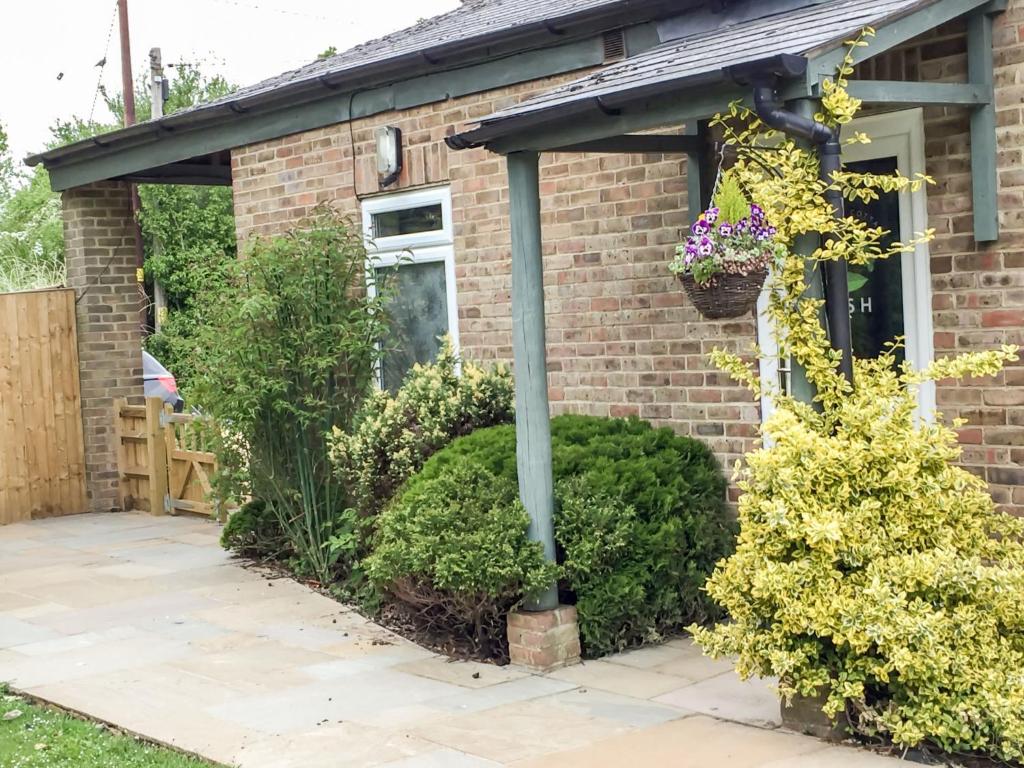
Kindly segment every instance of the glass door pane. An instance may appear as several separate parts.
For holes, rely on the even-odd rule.
[[[384,343],[384,354],[382,364],[382,388],[392,392],[397,391],[405,375],[415,363],[427,363],[434,360],[440,348],[440,338],[449,331],[445,265],[443,261],[404,263],[399,266],[376,270],[378,283],[382,286],[388,281],[394,280],[395,294],[388,307],[391,320],[391,333]]]
[[[850,306],[853,350],[855,356],[862,358],[877,357],[886,343],[904,335],[903,281],[901,256],[895,255],[887,259],[878,260],[866,265],[849,265]],[[889,232],[882,245],[888,246],[900,239],[900,202],[898,193],[879,193],[879,199],[867,203],[860,201],[846,201],[846,212],[876,227],[881,227]],[[893,157],[846,163],[845,167],[852,171],[875,174],[893,174],[897,167],[897,159]],[[897,355],[897,362],[902,362],[904,356],[902,348]]]

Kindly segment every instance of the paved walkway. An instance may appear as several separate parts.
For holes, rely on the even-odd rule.
[[[233,562],[216,544],[220,526],[204,520],[119,514],[66,517],[0,527],[0,679],[30,694],[223,763],[248,768],[335,768],[342,766],[416,768],[671,766],[884,768],[891,760],[778,730],[778,706],[765,683],[741,683],[727,664],[706,659],[684,638],[542,676],[478,663],[453,663],[388,632],[338,604],[287,579],[270,580]]]

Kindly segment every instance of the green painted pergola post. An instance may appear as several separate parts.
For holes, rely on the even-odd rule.
[[[529,538],[542,544],[547,559],[554,562],[556,557],[553,524],[554,503],[550,423],[546,363],[545,318],[539,184],[539,154],[533,151],[511,152],[507,157],[510,198],[510,221],[512,252],[512,326],[515,384],[517,463],[520,497],[530,517]],[[535,595],[523,604],[526,611],[554,610],[558,604],[557,586],[553,583],[542,593]]]
[[[974,238],[978,243],[997,241],[999,236],[998,205],[998,186],[996,152],[996,116],[993,87],[992,16],[988,11],[979,11],[968,17],[967,35],[968,43],[968,79],[970,83],[982,86],[988,96],[988,102],[972,109],[970,120],[971,164],[974,229]]]
[[[824,290],[820,266],[809,258],[819,246],[819,237],[813,234],[806,234],[799,237],[794,245],[796,252],[805,256],[805,282],[808,287],[804,295],[809,298],[824,300]],[[794,359],[791,363],[791,388],[794,398],[803,402],[812,403],[816,393],[815,389],[807,377],[805,368]],[[812,118],[818,110],[818,103],[815,99],[806,98],[793,101],[786,105],[789,109],[803,117]],[[803,150],[814,150],[810,142],[798,139],[797,143]],[[824,326],[826,322],[823,307],[819,315],[819,320]]]

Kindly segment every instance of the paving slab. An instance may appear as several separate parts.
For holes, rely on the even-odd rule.
[[[550,673],[551,677],[579,685],[642,699],[649,699],[676,690],[682,686],[694,683],[693,679],[658,672],[654,669],[636,668],[613,663],[606,661],[598,660],[585,662]]]
[[[775,761],[823,752],[827,747],[820,742],[784,732],[751,728],[733,723],[727,723],[704,716],[694,716],[660,725],[648,729],[600,739],[584,747],[511,763],[518,768],[620,768],[624,766],[671,766],[675,768],[708,768],[713,765],[734,768],[760,768]],[[812,765],[827,767],[828,763],[811,761]]]
[[[243,768],[319,768],[391,766],[395,768],[594,767],[873,768],[894,762],[889,758],[777,730],[779,706],[769,681],[738,681],[728,660],[710,661],[685,637],[540,676],[522,668],[448,660],[397,635],[301,584],[232,559],[218,547],[219,525],[200,518],[107,514],[48,519],[0,527],[0,679],[43,699],[222,763]]]
[[[681,688],[652,699],[657,703],[673,706],[723,719],[755,726],[773,728],[781,725],[781,713],[778,699],[774,689],[775,681],[762,679],[741,680],[736,673],[730,671]]]

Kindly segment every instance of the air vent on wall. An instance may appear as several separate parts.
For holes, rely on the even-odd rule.
[[[616,62],[625,58],[625,41],[623,31],[619,29],[603,32],[603,59],[604,63]]]

